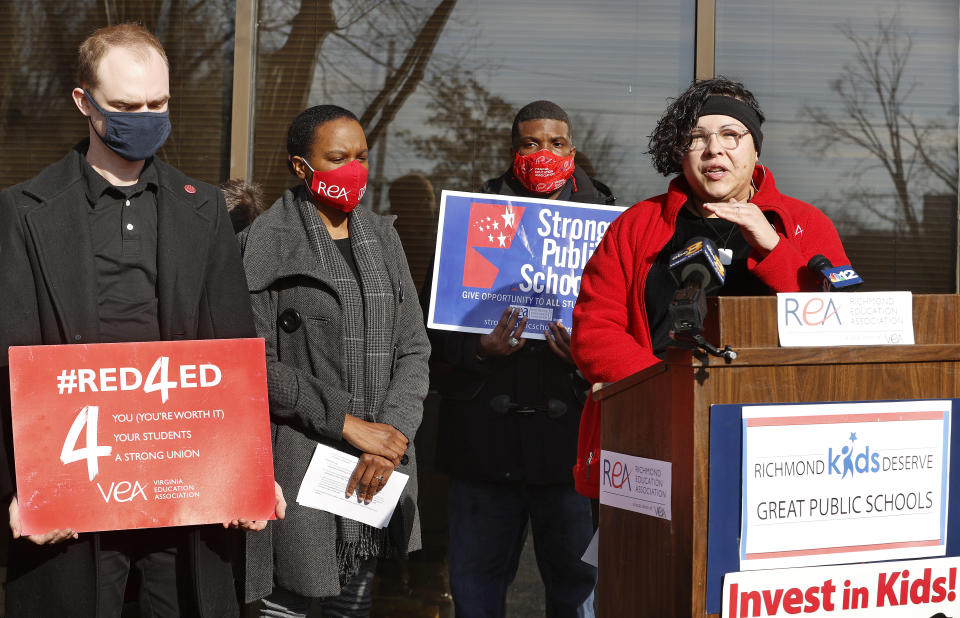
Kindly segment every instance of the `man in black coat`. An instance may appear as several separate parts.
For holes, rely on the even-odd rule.
[[[89,137],[36,177],[0,193],[0,359],[5,456],[0,469],[0,493],[9,505],[11,534],[5,616],[120,616],[128,573],[140,573],[142,615],[230,616],[239,612],[233,571],[239,533],[218,525],[77,534],[69,528],[21,538],[10,433],[7,348],[12,345],[63,344],[247,337],[255,336],[242,267],[222,194],[212,186],[192,180],[153,156],[169,133],[169,72],[163,48],[154,36],[138,25],[124,24],[96,31],[80,48],[78,86],[71,96],[89,125]]]
[[[452,366],[442,386],[438,462],[451,477],[449,497],[450,550],[450,582],[458,617],[504,616],[506,592],[515,575],[530,520],[549,617],[593,616],[592,602],[597,570],[580,559],[593,534],[590,501],[574,491],[572,469],[575,460],[580,413],[588,385],[578,373],[569,352],[570,337],[562,322],[551,323],[545,342],[521,339],[526,320],[507,307],[493,332],[483,335],[432,331],[435,358]],[[512,135],[514,161],[510,170],[483,185],[481,192],[598,204],[613,204],[612,193],[573,164],[574,152],[567,113],[550,101],[537,101],[521,108],[514,121]],[[524,415],[507,411],[515,407],[528,411]]]

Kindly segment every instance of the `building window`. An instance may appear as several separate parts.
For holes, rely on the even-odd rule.
[[[138,21],[155,33],[164,45],[171,67],[171,117],[173,132],[158,155],[193,177],[216,184],[225,177],[228,168],[235,1],[227,0],[106,3],[53,0],[14,0],[0,4],[0,188],[28,179],[62,156],[88,134],[87,124],[69,96],[76,83],[77,47],[92,31],[107,24]]]
[[[716,72],[743,81],[757,96],[766,115],[762,161],[774,172],[780,191],[818,206],[834,220],[853,263],[871,289],[906,289],[919,293],[954,292],[956,276],[958,68],[958,2],[920,0],[903,3],[896,0],[845,0],[841,2],[720,0],[716,7]]]

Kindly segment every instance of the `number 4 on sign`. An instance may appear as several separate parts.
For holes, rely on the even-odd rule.
[[[90,405],[81,409],[69,430],[61,452],[60,459],[64,465],[86,459],[90,482],[96,477],[99,471],[98,457],[111,455],[112,447],[108,446],[98,446],[97,441],[99,407]],[[82,448],[76,448],[82,430],[86,425],[86,446]]]

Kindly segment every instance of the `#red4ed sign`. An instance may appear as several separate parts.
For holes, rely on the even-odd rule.
[[[20,517],[24,534],[36,534],[68,527],[78,532],[213,523],[238,519],[271,520],[275,502],[263,339],[226,340],[12,347],[9,351],[13,435]]]

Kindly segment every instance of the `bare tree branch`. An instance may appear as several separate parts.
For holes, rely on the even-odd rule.
[[[458,0],[441,0],[423,26],[399,67],[387,80],[384,86],[368,106],[360,118],[361,124],[365,128],[368,144],[375,145],[402,105],[418,86],[423,79],[426,67],[431,57],[445,25]],[[379,119],[373,127],[369,126],[379,114]],[[390,96],[396,91],[396,96]]]
[[[926,144],[932,127],[922,128],[917,125],[907,111],[906,104],[918,84],[904,82],[913,43],[912,35],[902,30],[898,14],[886,19],[878,18],[873,36],[860,36],[850,24],[841,25],[838,30],[852,43],[854,50],[852,60],[844,66],[840,76],[831,82],[830,88],[840,99],[843,113],[835,116],[821,107],[804,106],[799,115],[811,121],[816,130],[802,139],[803,146],[822,152],[842,144],[852,145],[865,151],[881,165],[893,184],[899,212],[899,223],[905,223],[909,234],[918,234],[920,230],[918,213],[910,195],[910,187],[921,175],[929,173],[951,187],[956,187],[956,171],[953,166],[938,162]],[[891,215],[876,210],[871,203],[865,206],[882,220],[891,221]]]

